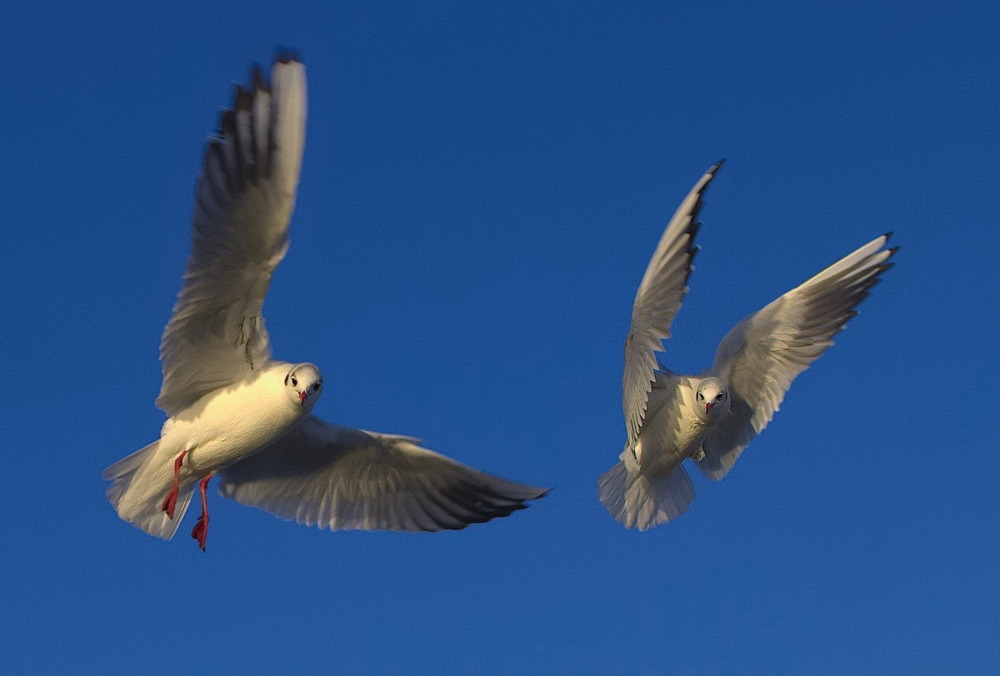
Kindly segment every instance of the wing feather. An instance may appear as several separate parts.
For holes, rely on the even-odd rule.
[[[687,281],[693,268],[692,262],[697,250],[693,240],[701,224],[696,220],[702,205],[702,196],[708,185],[721,166],[720,161],[704,174],[680,205],[665,230],[645,272],[635,298],[629,332],[625,345],[623,385],[623,407],[628,435],[628,443],[631,447],[637,439],[646,414],[648,400],[657,367],[655,353],[663,350],[662,340],[670,337],[670,327],[687,291]]]
[[[181,291],[160,343],[164,382],[156,404],[173,416],[208,392],[244,380],[270,359],[270,345],[261,310],[274,270],[287,251],[289,222],[299,177],[304,140],[306,97],[304,66],[296,60],[284,59],[273,65],[270,88],[256,70],[250,91],[237,87],[232,108],[221,113],[218,133],[209,140],[196,190],[192,248]]]
[[[705,457],[697,463],[704,474],[713,480],[724,477],[749,442],[766,427],[779,407],[793,380],[834,343],[833,338],[857,312],[856,308],[867,296],[882,274],[894,264],[887,262],[898,248],[884,248],[889,238],[889,234],[877,238],[848,255],[739,323],[727,334],[718,347],[712,371],[721,377],[730,390],[731,404],[730,414],[716,426],[704,442]]]
[[[285,437],[260,452],[222,471],[221,494],[244,504],[259,507],[282,518],[330,529],[430,531],[455,529],[501,517],[528,506],[524,503],[544,496],[548,490],[511,482],[473,469],[418,445],[413,438],[367,432],[329,424],[312,416]]]

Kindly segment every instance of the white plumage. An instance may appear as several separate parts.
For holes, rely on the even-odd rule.
[[[704,175],[686,197],[665,230],[642,279],[634,302],[632,322],[625,346],[623,404],[628,440],[617,464],[599,478],[599,498],[612,515],[626,527],[644,530],[678,517],[694,499],[694,489],[681,462],[691,457],[708,478],[722,479],[751,440],[767,426],[794,378],[832,344],[832,337],[842,329],[886,269],[897,248],[885,248],[889,235],[878,237],[738,323],[720,342],[711,370],[698,375],[678,375],[657,364],[655,353],[663,349],[662,340],[669,337],[671,322],[682,304],[696,249],[694,243],[703,193],[721,166],[719,162]]]
[[[222,113],[219,132],[208,144],[196,192],[192,250],[179,297],[160,344],[164,379],[157,403],[168,415],[159,440],[108,467],[102,476],[112,482],[106,494],[121,518],[165,540],[173,537],[197,487],[201,487],[202,514],[192,533],[204,550],[208,524],[206,487],[213,474],[221,474],[221,494],[305,524],[330,528],[381,529],[423,531],[454,529],[508,515],[547,491],[497,478],[420,447],[415,439],[330,425],[310,414],[322,390],[322,376],[317,366],[274,361],[261,310],[272,276],[288,248],[288,226],[294,204],[303,153],[306,112],[305,68],[295,57],[276,61],[268,87],[257,70],[250,89],[237,88],[233,108]]]

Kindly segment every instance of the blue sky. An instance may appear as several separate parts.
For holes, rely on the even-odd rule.
[[[996,414],[1000,143],[1000,12],[993,3],[704,3],[276,3],[251,0],[238,3],[7,3],[0,11],[4,69],[0,221],[4,225],[2,471],[0,666],[11,673],[591,673],[997,673],[1000,669],[1000,509]],[[556,488],[551,495],[507,519],[440,534],[329,532],[298,526],[215,496],[207,553],[185,535],[164,543],[121,522],[103,497],[102,467],[155,439],[164,416],[152,405],[161,381],[156,349],[187,259],[193,189],[205,140],[252,62],[269,63],[278,44],[301,50],[309,77],[309,128],[291,249],[276,276],[265,309],[276,357],[320,364],[328,386],[315,412],[331,422],[422,437],[430,447],[488,472]],[[698,499],[679,521],[641,534],[621,529],[596,501],[596,477],[613,463],[625,437],[620,398],[622,348],[636,286],[668,217],[699,176],[721,156],[729,160],[707,193],[696,272],[664,359],[678,371],[707,368],[717,342],[736,321],[878,234],[895,230],[896,263],[831,350],[796,381],[775,420],[721,484],[694,477]]]

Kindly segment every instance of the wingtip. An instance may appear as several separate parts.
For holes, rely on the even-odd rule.
[[[720,169],[725,161],[725,159],[720,160],[709,168],[696,185],[695,190],[699,195],[705,191]]]
[[[259,68],[255,67],[252,77],[252,90],[248,90],[239,84],[235,84],[233,99],[232,110],[237,111],[242,111],[250,109],[253,98],[251,91],[256,91],[265,88],[259,72]]]
[[[259,64],[254,63],[251,68],[250,90],[254,91],[266,88],[264,78]],[[241,86],[237,85],[237,91],[242,90]]]
[[[205,152],[207,153],[211,146],[223,143],[223,139],[235,135],[235,108],[222,108],[219,112],[217,126],[215,132],[209,136]]]
[[[299,50],[283,46],[278,46],[275,52],[275,64],[303,63],[301,51]]]
[[[685,280],[685,283],[694,269],[693,262],[698,254],[701,250],[700,245],[695,244],[688,249],[688,257],[689,255],[688,264],[688,276]]]

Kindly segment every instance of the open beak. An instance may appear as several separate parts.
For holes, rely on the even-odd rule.
[[[714,405],[714,403],[712,402],[707,402],[706,405],[706,413],[708,413]]]
[[[304,405],[305,400],[309,394],[305,391],[301,391],[298,393],[300,400],[300,405]]]

